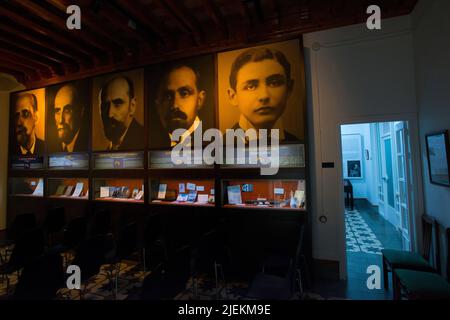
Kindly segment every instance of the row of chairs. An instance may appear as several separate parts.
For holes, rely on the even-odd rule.
[[[393,294],[394,300],[398,300],[405,296],[408,299],[450,299],[450,283],[447,282],[450,278],[450,261],[447,262],[447,280],[440,275],[439,234],[439,225],[435,219],[425,214],[422,218],[423,236],[423,249],[421,253],[387,249],[382,250],[384,285],[386,290],[388,287],[388,272],[392,272]],[[434,250],[436,254],[436,262],[434,265],[429,262],[431,257],[433,238],[433,230],[434,230],[436,246]],[[450,228],[446,229],[447,245],[447,260],[450,254]]]
[[[144,280],[140,299],[172,299],[185,289],[188,278],[192,279],[193,299],[201,298],[198,288],[200,277],[204,274],[213,286],[213,294],[207,298],[219,299],[222,297],[229,298],[227,289],[226,271],[232,269],[234,262],[232,249],[226,241],[226,237],[219,227],[205,233],[193,243],[182,245],[171,252],[167,248],[166,244],[161,239],[157,242],[162,259]],[[268,256],[261,262],[261,270],[250,281],[245,297],[252,299],[275,299],[284,300],[297,297],[301,298],[303,294],[303,278],[301,274],[305,273],[305,278],[309,280],[308,270],[305,257],[302,252],[304,226],[300,230],[295,252],[287,256]]]

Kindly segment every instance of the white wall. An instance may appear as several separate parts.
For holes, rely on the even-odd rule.
[[[389,121],[409,118],[413,120],[417,118],[412,47],[411,20],[408,15],[398,18],[383,20],[382,30],[369,31],[364,24],[329,30],[304,35],[307,82],[309,91],[308,108],[310,119],[309,133],[310,149],[311,183],[313,231],[313,254],[315,259],[335,260],[340,262],[341,277],[345,277],[345,242],[343,190],[340,186],[342,174],[339,124]],[[335,162],[335,169],[322,169],[321,162]],[[327,216],[327,223],[318,222],[321,215]]]
[[[420,140],[423,169],[423,178],[425,205],[425,212],[437,219],[444,228],[450,227],[450,188],[435,185],[431,184],[429,179],[425,140],[425,134],[446,129],[450,130],[450,0],[427,0],[420,1],[413,13],[414,29],[414,49],[416,76],[417,103],[419,108]],[[441,247],[444,254],[446,245],[443,234]],[[441,264],[445,267],[445,260]]]
[[[341,126],[341,135],[348,134],[360,134],[362,138],[362,153],[363,179],[354,179],[350,178],[353,187],[354,197],[357,198],[367,199],[372,205],[377,205],[376,188],[375,164],[374,157],[375,155],[372,146],[371,131],[370,124],[366,123],[367,124],[354,124]],[[369,158],[367,161],[365,149],[369,151]]]

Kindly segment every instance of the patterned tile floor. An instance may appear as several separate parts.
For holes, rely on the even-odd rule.
[[[356,209],[352,211],[346,211],[345,216],[346,239],[347,251],[352,252],[361,252],[371,254],[376,254],[381,255],[381,251],[383,247],[381,243],[376,236],[372,230],[361,215]]]

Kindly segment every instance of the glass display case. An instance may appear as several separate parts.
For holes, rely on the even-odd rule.
[[[49,198],[61,198],[70,199],[87,200],[89,197],[89,182],[87,178],[48,178],[48,192]]]
[[[258,179],[252,180],[243,180],[233,179],[233,180],[223,180],[223,206],[226,208],[257,208],[278,209],[297,210],[301,211],[306,209],[305,196],[305,180],[273,180],[275,179],[267,180]]]
[[[144,169],[144,152],[115,152],[113,153],[97,153],[93,154],[94,162],[94,169]]]
[[[74,153],[70,154],[53,154],[49,155],[48,163],[49,169],[56,170],[85,170],[89,169],[89,155],[86,153]]]
[[[226,152],[225,152],[223,168],[259,168],[270,167],[270,162],[274,161],[271,157],[271,153],[270,146],[267,150],[256,148],[251,148],[248,147],[240,149],[235,147],[233,156],[226,156]],[[305,167],[305,155],[304,144],[285,144],[283,145],[279,145],[278,153],[279,168],[286,168]]]
[[[12,177],[14,178],[10,178],[10,195],[19,196],[40,197],[44,197],[44,179],[36,177],[34,178]]]
[[[215,183],[214,179],[158,179],[154,178],[149,180],[150,194],[149,201],[153,203],[173,205],[202,206],[214,206],[215,202]]]
[[[185,149],[183,156],[185,156],[190,160],[189,163],[185,163],[180,159],[172,159],[171,150],[158,150],[154,151],[149,151],[148,165],[150,169],[179,169],[194,168],[192,169],[201,168],[213,168],[213,164],[209,165],[204,162],[203,156],[203,152],[197,156],[194,151],[186,151]]]
[[[144,180],[142,179],[104,178],[96,178],[93,180],[94,196],[94,200],[101,201],[116,201],[121,202],[140,203],[144,203]]]
[[[15,170],[26,170],[43,169],[44,167],[44,157],[42,156],[11,156],[11,168]]]

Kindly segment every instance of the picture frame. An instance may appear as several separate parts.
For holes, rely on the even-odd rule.
[[[430,183],[443,186],[450,187],[450,175],[449,171],[450,165],[450,152],[449,135],[448,130],[444,130],[439,132],[427,134],[425,137],[426,143],[426,147],[428,166],[428,170],[430,179]]]

